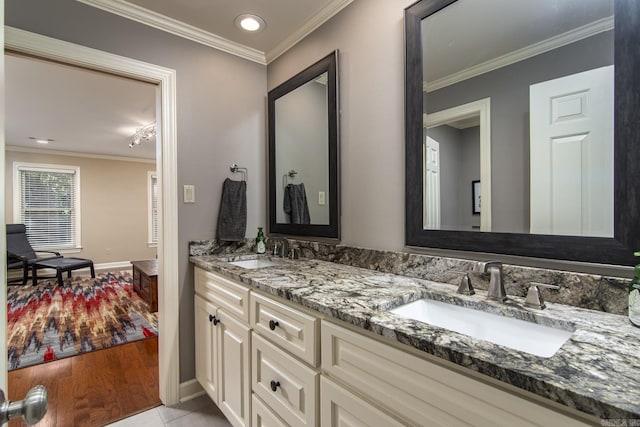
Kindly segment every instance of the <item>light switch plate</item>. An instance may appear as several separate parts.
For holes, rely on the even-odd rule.
[[[321,205],[325,205],[326,202],[325,197],[325,193],[324,191],[320,191],[318,194],[318,204]]]
[[[184,185],[183,188],[183,195],[184,203],[195,203],[195,186],[193,185]]]

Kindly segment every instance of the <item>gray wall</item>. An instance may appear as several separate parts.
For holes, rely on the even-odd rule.
[[[404,8],[412,4],[413,0],[360,0],[354,2],[287,52],[267,66],[268,88],[273,88],[334,50],[339,48],[340,110],[340,153],[341,159],[342,243],[350,245],[378,249],[401,250],[404,246],[404,87],[403,20]]]
[[[491,101],[492,231],[528,232],[529,228],[529,85],[595,68],[613,64],[613,39],[612,30],[529,59],[429,93],[425,95],[425,103],[428,113],[439,111],[488,97]]]
[[[247,202],[248,206],[247,236],[255,236],[256,227],[264,225],[266,216],[265,179],[265,123],[266,67],[192,42],[71,0],[7,0],[5,4],[5,19],[7,25],[177,70],[178,185],[193,184],[196,188],[196,204],[179,204],[179,283],[168,285],[180,287],[180,380],[184,381],[194,378],[193,297],[192,269],[188,262],[188,244],[189,240],[214,239],[223,179],[230,176],[229,164],[234,163],[248,168]]]

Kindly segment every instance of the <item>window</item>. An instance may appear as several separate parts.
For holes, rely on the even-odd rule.
[[[149,171],[148,174],[148,230],[149,247],[157,246],[158,238],[158,195],[157,176],[156,172]]]
[[[79,167],[56,165],[34,164],[14,162],[14,222],[25,224],[29,241],[35,249],[77,249],[81,248],[80,233],[80,172]]]

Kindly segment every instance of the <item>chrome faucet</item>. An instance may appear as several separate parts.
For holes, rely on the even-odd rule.
[[[487,298],[501,302],[505,301],[507,298],[503,282],[502,267],[502,263],[495,261],[488,261],[479,263],[479,267],[482,272],[490,272],[490,280]]]

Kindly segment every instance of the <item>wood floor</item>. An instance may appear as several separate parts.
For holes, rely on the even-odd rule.
[[[44,427],[62,427],[71,426],[86,427],[101,426],[147,409],[160,405],[158,382],[158,341],[156,337],[39,365],[8,372],[8,400],[21,400],[32,386],[42,384],[47,388],[49,395],[49,407],[45,417],[38,425]],[[8,422],[10,427],[26,426],[21,417]]]

